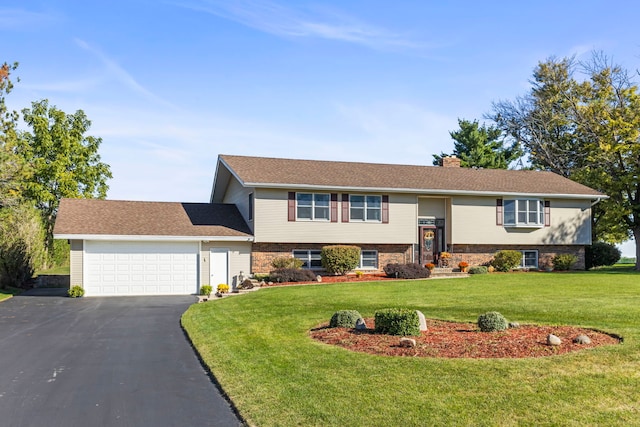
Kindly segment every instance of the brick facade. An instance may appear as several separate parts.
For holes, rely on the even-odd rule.
[[[459,262],[464,261],[472,265],[487,265],[493,258],[495,253],[500,250],[538,250],[538,265],[541,270],[546,266],[551,266],[553,257],[560,254],[572,254],[579,258],[573,269],[580,270],[585,270],[585,246],[571,245],[546,245],[542,246],[530,245],[454,245],[450,266],[456,268]],[[262,274],[267,273],[272,269],[271,263],[276,257],[291,256],[293,250],[318,250],[330,244],[274,243],[253,243],[251,258],[252,273]],[[388,263],[409,263],[414,262],[413,245],[398,245],[352,244],[364,250],[378,250],[378,268],[380,272]],[[414,259],[418,259],[417,253]]]
[[[291,256],[293,250],[319,250],[324,246],[332,244],[278,243],[254,243],[252,249],[251,264],[252,273],[262,274],[267,273],[272,270],[271,263],[275,258],[285,256]],[[389,244],[385,245],[365,244],[352,244],[359,247],[363,250],[378,250],[378,266],[380,270],[390,263],[409,263],[413,262],[413,245],[405,245]]]
[[[552,266],[552,260],[554,256],[562,254],[574,254],[578,259],[574,267],[575,270],[585,270],[585,247],[578,245],[546,245],[542,246],[530,245],[455,245],[452,252],[451,266],[456,266],[460,261],[464,261],[472,265],[485,265],[491,260],[496,252],[500,250],[538,250],[538,265],[541,270],[546,266]]]

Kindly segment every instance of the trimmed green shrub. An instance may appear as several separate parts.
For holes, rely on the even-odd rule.
[[[579,259],[575,255],[571,254],[561,254],[555,256],[552,260],[554,269],[559,270],[570,270],[577,261]]]
[[[297,258],[290,256],[281,256],[283,257],[278,257],[272,260],[271,264],[272,268],[277,269],[281,269],[285,268],[290,269],[300,269],[304,265],[303,261]]]
[[[399,264],[389,264],[384,267],[384,272],[388,277],[406,279],[428,278],[431,274],[431,270],[426,267],[416,263],[408,264]]]
[[[585,248],[585,257],[586,267],[589,268],[601,266],[609,266],[614,264],[620,260],[621,256],[620,250],[614,245],[603,242],[596,242]]]
[[[297,269],[283,268],[281,269],[277,269],[270,272],[271,281],[280,283],[285,282],[295,282],[316,281],[316,276],[311,270]]]
[[[477,322],[479,329],[483,332],[492,332],[503,331],[508,328],[508,323],[506,319],[503,315],[498,312],[487,312],[479,316]]]
[[[488,272],[488,268],[485,266],[471,266],[473,267],[469,267],[468,272],[470,274],[487,274]]]
[[[522,252],[515,250],[502,250],[495,253],[493,261],[492,259],[491,264],[497,271],[507,272],[521,265],[522,257]]]
[[[209,296],[212,293],[213,289],[211,285],[202,285],[200,288],[200,295],[205,295]]]
[[[420,335],[420,327],[418,314],[415,310],[396,308],[377,310],[375,313],[375,331],[382,334],[402,336]]]
[[[330,274],[335,274],[344,275],[357,267],[360,261],[360,248],[356,246],[340,245],[324,246],[321,251],[321,260],[323,268]]]
[[[83,288],[79,285],[75,285],[68,290],[68,296],[74,298],[82,297],[83,296],[85,292]]]
[[[332,328],[339,327],[354,328],[358,319],[362,319],[362,317],[358,311],[354,310],[340,310],[333,314],[330,320],[329,326]]]

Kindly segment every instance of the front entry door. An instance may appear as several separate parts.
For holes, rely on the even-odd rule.
[[[214,248],[210,250],[210,284],[215,292],[219,284],[226,284],[231,286],[228,280],[228,249]]]
[[[435,226],[419,226],[420,238],[420,254],[421,264],[424,265],[427,263],[435,263],[435,257],[438,252],[438,240]]]

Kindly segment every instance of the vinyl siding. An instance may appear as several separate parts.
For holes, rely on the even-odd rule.
[[[444,198],[431,198],[420,197],[418,200],[418,217],[425,217],[446,218],[446,204],[448,203],[448,199]]]
[[[231,278],[230,286],[234,288],[238,285],[237,278],[241,270],[246,278],[251,272],[251,242],[204,242],[201,244],[200,257],[200,284],[210,284],[210,271],[209,267],[210,257],[210,248],[224,248],[228,249],[229,259],[229,275]],[[211,284],[215,291],[216,284]]]
[[[477,244],[538,245],[542,244],[555,245],[587,245],[591,244],[590,202],[583,200],[551,199],[551,222],[549,227],[537,228],[512,228],[496,225],[496,197],[452,197],[451,216],[451,236],[453,244]]]
[[[273,189],[257,189],[255,200],[255,223],[254,234],[256,242],[263,242],[284,243],[288,242],[307,243],[368,243],[391,244],[410,244],[417,243],[417,219],[416,196],[411,194],[389,194],[389,223],[347,222],[342,222],[341,196],[337,197],[339,201],[338,213],[340,218],[338,222],[320,221],[288,221],[288,205],[287,201],[288,191]],[[378,195],[382,193],[369,193]],[[355,194],[365,194],[360,192]]]
[[[83,286],[83,240],[70,240],[70,286]]]
[[[222,203],[235,204],[249,227],[253,230],[254,228],[253,220],[249,220],[249,194],[256,191],[252,188],[244,187],[233,177],[231,177],[224,196]]]

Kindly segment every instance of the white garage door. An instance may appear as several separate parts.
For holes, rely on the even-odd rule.
[[[198,255],[198,244],[193,242],[126,242],[104,241],[85,241],[85,249],[84,266],[85,270],[84,281],[85,295],[90,296],[129,295],[178,295],[193,294],[197,292]]]

